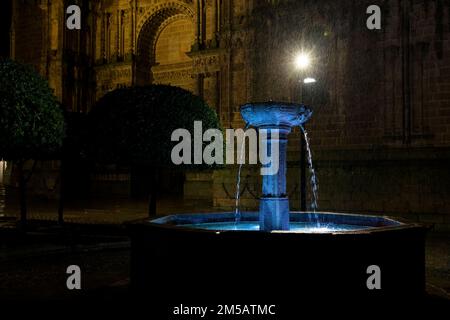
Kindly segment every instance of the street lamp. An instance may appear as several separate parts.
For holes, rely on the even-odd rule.
[[[311,59],[308,53],[301,52],[303,53],[299,53],[295,58],[295,65],[298,71],[299,70],[306,70],[311,64]]]
[[[305,52],[300,52],[302,53],[297,54],[294,60],[295,67],[299,73],[300,99],[300,103],[302,103],[303,97],[303,85],[310,85],[315,83],[316,79],[309,77],[304,77],[304,72],[311,67],[312,60],[309,54]],[[306,211],[306,172],[306,143],[304,135],[301,130],[300,140],[301,144],[300,165],[300,170],[301,174],[300,179],[300,211]]]
[[[303,82],[305,84],[310,84],[318,82],[316,80],[316,79],[308,77],[304,79]]]
[[[309,73],[313,63],[313,60],[310,53],[303,51],[300,52],[294,56],[294,64],[295,70],[297,70],[299,78],[298,77],[299,84],[300,82],[299,93],[301,102],[303,102],[303,84],[307,84],[308,85],[316,82],[316,80],[315,79],[310,77],[306,77],[306,70]]]

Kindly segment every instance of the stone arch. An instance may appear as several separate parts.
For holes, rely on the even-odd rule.
[[[150,9],[145,12],[139,20],[137,24],[137,34],[139,34],[144,26],[149,22],[150,18],[160,11],[170,9],[174,9],[180,13],[181,13],[188,17],[193,21],[195,21],[195,10],[189,5],[179,1],[170,1],[154,6]]]
[[[148,11],[141,20],[137,27],[138,33],[136,56],[135,81],[139,85],[151,83],[152,81],[151,67],[155,64],[156,60],[155,51],[157,41],[160,33],[168,24],[178,19],[187,18],[194,23],[195,21],[195,15],[192,9],[188,6],[179,2],[171,2],[159,5]]]

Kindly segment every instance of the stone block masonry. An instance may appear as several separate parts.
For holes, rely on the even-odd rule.
[[[448,175],[450,163],[447,152],[450,143],[450,3],[442,0],[416,1],[405,0],[380,2],[382,21],[381,30],[368,30],[366,8],[374,3],[370,0],[314,1],[283,0],[277,1],[174,1],[170,0],[140,1],[78,1],[84,18],[80,32],[64,30],[64,1],[12,1],[11,53],[14,59],[31,64],[48,79],[58,98],[69,110],[87,112],[104,93],[119,87],[139,84],[162,83],[181,86],[203,97],[218,114],[224,128],[243,127],[238,111],[239,106],[248,102],[275,100],[299,102],[298,81],[301,76],[292,66],[293,55],[301,49],[310,50],[315,63],[307,76],[313,76],[324,90],[314,100],[312,107],[314,114],[307,126],[316,163],[320,182],[319,207],[324,210],[380,213],[404,215],[418,221],[435,222],[441,226],[448,225],[450,214]],[[207,198],[218,208],[231,208],[235,202],[227,194],[235,194],[235,168],[226,168],[201,179],[188,174],[184,188],[186,199]],[[298,171],[298,131],[290,135],[289,152],[288,190],[294,190]],[[252,208],[257,202],[247,189],[243,194],[242,207]],[[249,168],[248,185],[261,183]],[[290,197],[292,207],[299,203],[295,193]]]

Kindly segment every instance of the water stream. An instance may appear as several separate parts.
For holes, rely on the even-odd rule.
[[[316,212],[318,209],[318,190],[319,188],[318,181],[315,170],[313,165],[312,152],[310,147],[310,143],[307,131],[303,126],[299,126],[304,136],[307,154],[307,159],[308,165],[310,172],[310,177],[311,193],[312,197],[311,204],[310,208],[313,213],[314,218],[314,222],[320,227],[320,223]],[[245,135],[244,133],[239,156],[238,162],[239,166],[237,176],[236,190],[235,201],[235,224],[239,224],[241,220],[240,201],[240,188],[242,167],[245,161]],[[244,132],[248,129],[249,125],[245,125]],[[310,221],[313,221],[313,219],[310,215]]]
[[[240,189],[241,175],[242,167],[245,161],[245,131],[249,128],[249,124],[247,124],[244,129],[244,133],[241,145],[240,155],[238,163],[239,165],[237,176],[236,192],[235,201],[235,224],[239,223],[241,219],[240,204]]]
[[[315,213],[318,209],[318,187],[319,189],[318,181],[315,170],[313,164],[312,156],[312,152],[310,147],[310,143],[307,131],[306,130],[303,126],[300,126],[301,130],[302,131],[304,136],[307,154],[307,159],[310,172],[310,180],[312,200],[311,203],[311,210],[312,210],[314,214],[314,218],[317,224],[320,226],[320,223],[318,217]]]
[[[6,191],[5,187],[3,183],[4,182],[4,178],[6,162],[2,160],[0,160],[0,216],[3,216],[5,211],[5,205]]]

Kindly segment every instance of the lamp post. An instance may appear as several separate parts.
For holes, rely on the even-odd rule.
[[[3,177],[5,169],[4,161],[1,158],[0,160],[0,184],[4,183],[3,182]]]
[[[305,71],[309,69],[311,65],[311,59],[308,53],[301,52],[296,56],[294,61],[295,67],[299,74],[299,81],[300,103],[302,103],[303,97],[303,84],[312,84],[316,82],[316,80],[310,77],[305,77]],[[306,156],[306,142],[304,136],[301,131],[300,140],[301,149],[300,152],[300,211],[307,211],[306,198],[306,169],[307,165]]]

